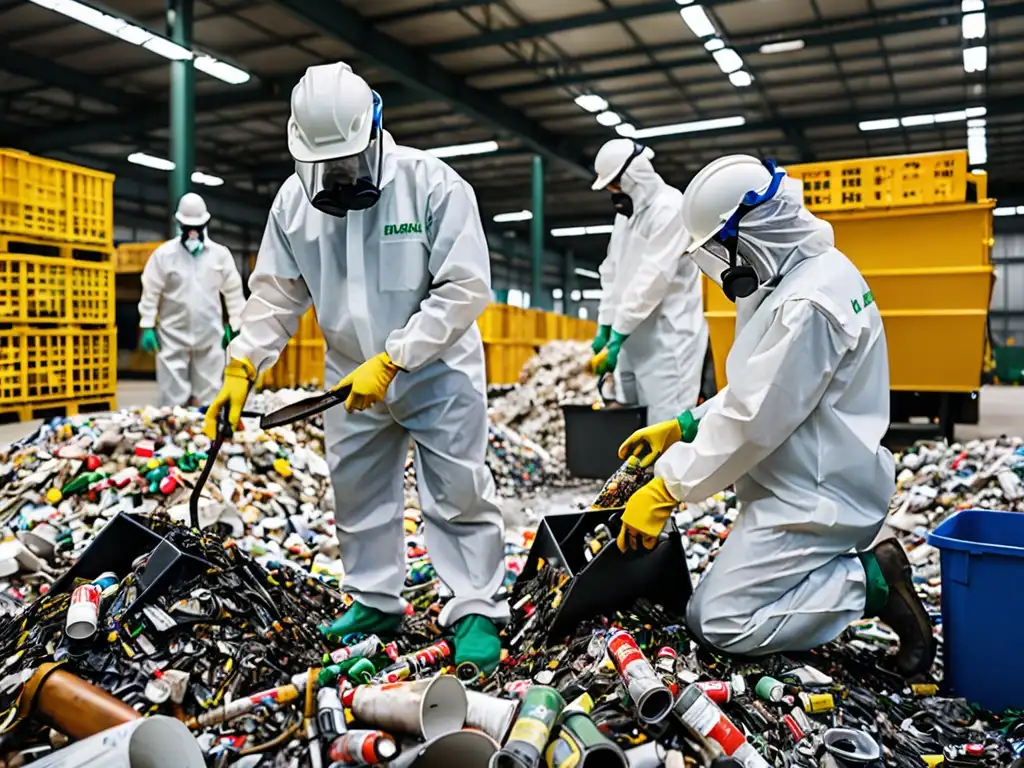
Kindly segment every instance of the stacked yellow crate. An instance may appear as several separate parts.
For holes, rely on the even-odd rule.
[[[310,308],[301,318],[298,330],[282,352],[276,364],[263,373],[258,384],[261,388],[270,389],[305,387],[324,388],[325,341],[318,325],[314,309]]]
[[[478,325],[484,342],[487,377],[488,384],[503,385],[516,383],[524,364],[535,354],[539,346],[549,341],[563,339],[590,340],[596,332],[596,323],[540,310],[525,309],[503,304],[490,304],[478,320]]]
[[[0,416],[13,416],[21,420],[60,414],[73,415],[83,411],[110,410],[116,408],[116,342],[113,249],[113,175],[78,166],[40,158],[17,150],[0,149]]]

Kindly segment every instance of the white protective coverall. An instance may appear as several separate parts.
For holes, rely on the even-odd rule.
[[[616,215],[606,257],[600,266],[602,294],[597,322],[629,337],[622,345],[618,364],[626,375],[617,377],[616,384],[628,385],[629,372],[635,381],[636,401],[648,408],[648,423],[670,420],[697,404],[708,337],[707,325],[703,313],[699,268],[684,254],[690,239],[682,224],[682,193],[665,182],[645,156],[634,159],[621,178],[621,189],[632,198],[634,211],[631,217]]]
[[[729,653],[759,655],[809,649],[836,638],[850,621],[863,617],[866,597],[866,574],[854,551],[868,548],[882,526],[894,487],[894,458],[880,443],[889,425],[889,373],[886,342],[880,314],[859,271],[834,245],[833,228],[804,209],[799,186],[788,183],[782,191],[741,220],[739,234],[775,255],[781,280],[737,302],[736,336],[726,362],[728,385],[696,411],[702,419],[694,442],[673,444],[655,465],[671,494],[682,501],[700,501],[734,483],[740,512],[726,543],[690,601],[687,618],[690,628],[706,642]]]
[[[260,372],[274,363],[312,300],[327,346],[326,379],[335,382],[384,350],[401,369],[389,388],[384,402],[352,414],[339,407],[325,412],[327,450],[335,496],[335,519],[345,568],[344,587],[359,603],[394,615],[403,611],[400,595],[406,574],[403,517],[404,464],[411,437],[414,445],[419,491],[426,524],[425,541],[438,574],[454,595],[439,618],[446,626],[472,613],[503,622],[510,616],[506,602],[494,600],[504,578],[504,530],[492,476],[484,461],[488,434],[483,346],[476,322],[490,298],[489,253],[472,187],[444,162],[419,150],[397,145],[385,130],[380,200],[372,207],[337,218],[312,208],[296,175],[286,181],[274,201],[250,285],[251,294],[243,312],[241,333],[229,347],[232,358],[247,358]]]
[[[149,258],[142,274],[142,296],[139,303],[140,329],[156,328],[160,344],[156,359],[156,375],[162,406],[184,405],[192,397],[201,403],[209,403],[220,389],[225,365],[225,352],[222,346],[224,330],[220,295],[224,295],[231,329],[237,332],[244,301],[241,279],[231,253],[227,248],[211,240],[207,234],[203,250],[196,256],[191,255],[177,237],[160,245]]]

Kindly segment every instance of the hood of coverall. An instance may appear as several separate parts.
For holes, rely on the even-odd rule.
[[[664,180],[655,170],[649,159],[641,154],[631,162],[622,175],[620,183],[622,191],[632,199],[634,210],[638,211],[646,207],[655,197],[665,184]]]
[[[778,277],[783,277],[805,260],[820,255],[836,245],[832,226],[809,211],[803,204],[802,184],[799,180],[787,177],[774,197],[760,205],[740,220],[738,234],[741,254],[745,247],[759,250],[771,255],[778,266]]]

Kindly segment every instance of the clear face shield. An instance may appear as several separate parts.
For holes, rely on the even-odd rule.
[[[374,92],[374,106],[373,127],[369,143],[361,153],[314,163],[295,161],[295,168],[308,200],[315,208],[328,215],[343,217],[350,211],[364,210],[373,206],[379,200],[381,193],[380,187],[383,164],[382,111],[379,96]]]

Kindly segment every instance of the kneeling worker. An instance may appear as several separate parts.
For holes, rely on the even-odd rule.
[[[251,295],[243,311],[240,335],[232,344],[223,388],[207,413],[206,434],[215,434],[219,409],[228,406],[231,423],[236,423],[258,372],[274,363],[312,300],[327,345],[326,376],[351,391],[343,409],[325,413],[326,449],[335,496],[335,518],[344,569],[344,588],[356,602],[323,632],[334,639],[355,632],[390,634],[398,629],[405,608],[400,596],[407,572],[403,530],[403,475],[410,439],[415,447],[426,544],[437,573],[454,595],[441,612],[440,625],[454,627],[455,663],[470,662],[489,674],[499,662],[500,644],[496,624],[508,621],[508,605],[495,597],[504,580],[504,532],[493,479],[484,462],[488,431],[483,346],[475,322],[490,299],[489,251],[472,188],[451,167],[428,153],[397,145],[382,125],[381,98],[344,63],[310,67],[292,92],[287,144],[297,166],[275,198],[250,284]]]
[[[678,502],[698,502],[734,483],[740,507],[734,527],[688,606],[687,621],[692,631],[706,643],[728,653],[758,655],[809,649],[832,640],[853,620],[877,616],[899,634],[898,669],[907,676],[928,671],[937,649],[928,615],[913,589],[910,564],[898,541],[889,539],[868,550],[883,524],[894,485],[894,457],[880,443],[889,425],[889,370],[885,335],[879,311],[861,274],[834,245],[833,228],[803,207],[801,184],[752,156],[734,155],[714,161],[699,172],[684,193],[683,220],[694,239],[689,251],[702,270],[737,306],[735,340],[725,363],[729,385],[695,412],[640,430],[622,444],[621,456],[651,448],[656,477],[628,501],[618,541],[620,548],[652,546]]]

